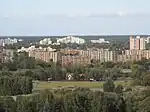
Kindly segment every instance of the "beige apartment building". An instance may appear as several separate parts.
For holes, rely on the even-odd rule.
[[[34,51],[29,51],[29,57],[34,57],[36,59],[42,60],[46,62],[50,62],[51,59],[53,62],[58,62],[58,60],[61,60],[61,53],[53,51],[46,51],[36,50],[32,50]]]
[[[92,59],[93,60],[100,62],[106,62],[111,61],[116,62],[117,60],[116,58],[117,56],[115,52],[116,51],[110,51],[107,49],[96,49],[80,50],[69,49],[65,49],[63,50],[59,51],[61,52],[49,51],[37,50],[33,50],[29,51],[29,57],[34,57],[36,59],[42,60],[46,62],[50,62],[48,61],[53,60],[53,62],[57,62],[59,61],[62,65],[77,64],[75,63],[79,64],[83,64],[83,65],[91,63]]]
[[[73,64],[77,63],[80,64],[87,64],[91,63],[92,59],[93,60],[100,62],[106,62],[111,61],[116,62],[117,60],[117,56],[115,51],[110,51],[107,49],[98,49],[92,48],[94,49],[83,50],[79,50],[69,49],[61,50],[63,56],[62,57],[62,65]]]
[[[130,61],[134,61],[141,60],[143,58],[150,59],[150,50],[126,50],[122,55],[118,55],[117,57],[117,61],[122,62]]]
[[[136,49],[135,48],[135,39],[132,35],[130,38],[130,50]]]
[[[90,59],[91,60],[96,60],[100,62],[106,62],[111,61],[115,62],[116,60],[116,52],[115,51],[111,51],[107,49],[87,49],[89,50],[82,51],[81,50],[80,55],[84,56],[88,56]]]
[[[78,64],[86,65],[91,63],[91,59],[90,61],[89,57],[85,56],[77,55],[72,56],[68,55],[66,56],[62,56],[62,61],[61,59],[62,65],[63,66],[67,66],[71,65]]]
[[[130,38],[130,50],[142,50],[146,49],[146,38],[138,36],[135,38],[132,36]]]
[[[140,38],[140,50],[146,49],[146,42],[145,38]]]

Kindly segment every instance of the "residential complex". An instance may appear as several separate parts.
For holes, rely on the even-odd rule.
[[[33,57],[36,59],[42,60],[46,62],[48,62],[52,61],[56,63],[58,62],[63,66],[68,66],[71,64],[82,64],[84,65],[89,64],[93,62],[110,62],[108,61],[117,62],[124,62],[129,61],[140,60],[144,58],[149,59],[150,59],[150,50],[146,50],[145,47],[147,42],[148,43],[149,38],[145,38],[137,36],[136,38],[134,37],[130,37],[130,50],[124,50],[120,55],[117,51],[109,50],[110,49],[87,48],[86,50],[76,49],[64,48],[66,49],[61,49],[58,51],[55,50],[57,49],[53,49],[50,47],[43,48],[41,47],[36,48],[35,46],[31,46],[27,48],[23,47],[20,49],[18,49],[18,52],[28,52],[29,56],[29,57]],[[5,49],[1,50],[0,55],[1,62],[8,59],[12,59],[13,55],[13,51],[12,53],[11,50],[3,50]],[[78,43],[82,43],[84,42],[79,42],[79,40],[75,37],[66,37],[61,40],[61,42],[69,43],[68,42],[74,43],[74,42]],[[78,40],[71,40],[73,39],[77,39]],[[103,39],[102,41],[104,41]],[[60,43],[60,40],[59,41]]]
[[[90,64],[92,60],[98,61],[101,62],[106,62],[111,61],[115,62],[117,61],[116,57],[116,53],[114,51],[110,51],[107,49],[93,49],[83,50],[67,49],[62,49],[62,50],[57,52],[55,51],[49,51],[39,50],[35,50],[29,51],[29,56],[31,57],[35,57],[33,58],[38,59],[48,62],[51,60],[53,60],[53,62],[58,62],[58,61],[64,66],[66,66],[72,64],[81,64],[85,65],[86,64]]]

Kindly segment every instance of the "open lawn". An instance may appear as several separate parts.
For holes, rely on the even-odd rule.
[[[82,81],[53,81],[51,82],[41,81],[37,83],[34,83],[34,90],[38,90],[49,89],[54,89],[66,87],[70,88],[79,87],[84,87],[92,89],[96,89],[101,88],[103,87],[103,83],[105,82],[96,82]],[[128,86],[129,84],[128,80],[127,82],[121,81],[116,81],[115,84],[116,85],[120,84],[124,86]]]

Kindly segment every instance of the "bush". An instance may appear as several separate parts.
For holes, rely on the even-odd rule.
[[[123,90],[126,92],[132,91],[132,88],[131,87],[127,87]]]
[[[147,75],[143,76],[143,78],[141,82],[142,85],[146,86],[150,86],[150,75]]]
[[[110,79],[106,81],[103,85],[103,91],[106,92],[113,92],[115,87],[115,86],[112,80],[111,81]]]
[[[123,86],[122,85],[118,85],[115,89],[115,91],[117,94],[121,94],[123,91]]]
[[[17,107],[15,100],[14,101],[13,97],[0,97],[0,112],[6,112],[4,111],[9,112],[16,112],[16,105]]]
[[[141,81],[138,79],[136,79],[132,81],[131,84],[133,86],[137,86],[141,85]]]

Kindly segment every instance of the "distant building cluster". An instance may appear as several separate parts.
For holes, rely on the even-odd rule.
[[[84,44],[85,42],[85,40],[81,38],[72,36],[68,36],[63,38],[58,38],[57,41],[57,43],[67,43],[65,44],[71,43]]]
[[[56,49],[52,49],[51,47],[44,48],[40,47],[36,48],[35,46],[31,46],[27,48],[23,47],[20,48],[22,49],[18,49],[17,52],[23,52],[36,51],[56,51]]]
[[[109,41],[107,41],[103,38],[101,38],[97,40],[91,40],[92,43],[109,43]]]
[[[0,46],[11,45],[12,45],[18,42],[18,41],[22,41],[20,38],[19,40],[15,38],[13,39],[8,38],[6,39],[0,39]]]
[[[65,43],[66,44],[70,43],[83,44],[85,43],[85,40],[81,38],[72,36],[66,36],[68,37],[61,38],[57,38],[55,43],[52,42],[51,38],[47,38],[40,40],[39,44],[42,45],[60,45],[60,43]]]
[[[80,44],[84,44],[85,43],[85,39],[78,37],[70,36],[66,36],[68,37],[61,38],[57,38],[55,43],[52,42],[51,38],[45,38],[39,41],[39,44],[42,45],[60,45],[60,43],[64,43],[67,44],[71,43],[74,44],[72,43]],[[90,40],[91,43],[109,43],[109,41],[107,41],[103,38],[101,38],[97,40]]]
[[[45,38],[42,40],[40,40],[39,44],[42,45],[51,45],[52,43],[52,42],[51,38]]]
[[[142,58],[149,59],[150,57],[150,50],[146,50],[146,43],[149,43],[150,41],[149,40],[150,38],[145,38],[137,36],[136,38],[134,37],[130,37],[130,50],[121,51],[123,52],[120,54],[117,53],[117,51],[113,51],[106,49],[104,49],[90,48],[86,50],[68,49],[60,49],[62,50],[55,52],[57,51],[50,50],[52,51],[44,50],[29,50],[29,56],[33,57],[37,59],[40,59],[47,62],[50,60],[54,60],[52,61],[57,62],[59,61],[62,65],[63,66],[68,66],[72,64],[83,64],[83,65],[92,63],[92,61],[105,62],[110,62],[108,61],[117,62],[122,62],[138,60],[144,59]],[[104,41],[104,39],[103,39],[98,43],[103,43]]]
[[[47,48],[40,47],[36,48],[35,46],[31,46],[27,48],[23,47],[22,48],[17,50],[17,52],[28,52],[29,56],[29,57],[33,57],[36,59],[42,60],[46,62],[48,62],[52,61],[56,63],[58,62],[63,66],[68,66],[74,64],[80,64],[84,65],[89,64],[95,62],[110,62],[108,61],[115,62],[122,62],[140,60],[144,58],[146,59],[150,59],[150,50],[146,50],[146,43],[150,43],[150,37],[145,38],[140,36],[134,37],[131,36],[129,39],[130,41],[130,49],[128,50],[123,50],[121,54],[117,54],[119,53],[116,51],[107,49],[89,48],[85,50],[77,49],[73,49],[67,48],[56,51],[57,50],[50,47],[45,47]],[[86,41],[85,40],[78,37],[69,36],[64,38],[58,39],[57,40],[58,43],[73,43],[82,44]],[[2,63],[5,60],[12,59],[13,55],[13,51],[8,49],[0,49],[0,59]],[[40,41],[40,44],[45,45],[53,44],[50,38],[48,38]],[[101,39],[97,40],[91,40],[91,42],[96,43],[110,43],[107,41],[104,40],[106,39]]]

